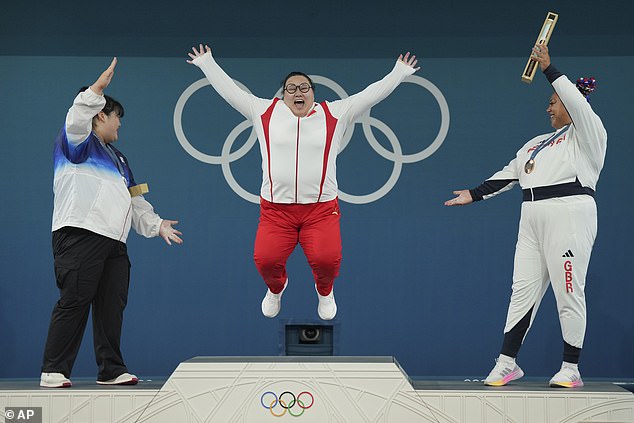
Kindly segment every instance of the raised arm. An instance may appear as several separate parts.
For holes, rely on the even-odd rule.
[[[347,98],[329,103],[329,106],[334,116],[341,118],[345,116],[350,122],[353,122],[369,109],[384,99],[408,76],[420,69],[420,67],[416,67],[418,61],[415,56],[409,53],[399,55],[395,65],[391,72],[387,74],[384,78],[370,85],[362,91]]]
[[[72,106],[67,113],[65,126],[67,138],[71,147],[81,143],[90,135],[92,128],[92,118],[102,110],[106,102],[103,96],[103,92],[109,85],[114,75],[114,71],[118,60],[115,56],[109,66],[90,87],[76,96]]]
[[[262,102],[268,102],[268,100],[261,99],[245,91],[236,84],[233,80],[216,62],[213,57],[209,46],[200,44],[198,48],[192,47],[193,53],[187,53],[191,59],[186,61],[200,68],[203,72],[211,85],[218,93],[224,99],[235,109],[248,119],[252,119],[256,112],[255,108]]]
[[[591,161],[595,163],[599,170],[602,166],[607,146],[607,133],[600,118],[592,109],[591,105],[572,82],[552,65],[548,47],[543,45],[536,45],[533,49],[534,58],[539,62],[541,69],[551,84],[571,117],[572,123],[577,133],[580,148]]]

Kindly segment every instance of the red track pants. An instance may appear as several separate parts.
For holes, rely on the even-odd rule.
[[[260,204],[260,218],[254,246],[254,261],[259,272],[272,293],[280,293],[287,279],[286,261],[299,242],[312,269],[317,289],[321,295],[328,295],[332,290],[334,279],[338,276],[342,254],[342,247],[340,231],[340,216],[338,198],[324,203],[304,204],[277,204],[261,199]]]

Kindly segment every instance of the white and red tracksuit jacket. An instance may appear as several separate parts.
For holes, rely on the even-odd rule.
[[[409,75],[415,73],[413,68],[398,61],[391,72],[382,79],[372,84],[362,91],[347,98],[331,102],[316,103],[306,117],[296,117],[280,98],[266,99],[257,97],[242,90],[217,64],[210,53],[206,53],[193,61],[203,72],[214,89],[233,107],[253,123],[260,144],[263,173],[260,197],[270,202],[288,204],[295,203],[306,204],[329,201],[337,198],[336,159],[342,138],[348,126],[356,121],[361,115],[386,97]]]

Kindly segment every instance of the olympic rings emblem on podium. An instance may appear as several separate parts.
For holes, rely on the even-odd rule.
[[[287,412],[294,417],[299,417],[308,409],[314,405],[314,395],[306,390],[296,395],[289,391],[285,391],[280,394],[279,397],[272,391],[267,391],[262,394],[260,400],[261,405],[266,409],[268,409],[273,416],[278,417],[284,416]],[[301,411],[298,412],[293,411],[296,405]],[[279,405],[281,411],[277,411]]]
[[[446,100],[441,91],[431,81],[416,75],[410,75],[405,78],[404,82],[420,86],[432,94],[440,108],[441,122],[437,136],[427,147],[413,154],[403,154],[399,140],[396,135],[389,126],[380,120],[370,115],[371,109],[360,117],[345,133],[340,146],[339,153],[343,151],[352,137],[356,123],[361,124],[363,132],[370,146],[382,157],[393,162],[393,169],[387,181],[373,193],[362,195],[349,194],[339,190],[339,198],[343,201],[356,204],[365,204],[378,200],[391,191],[398,181],[403,164],[418,162],[423,160],[435,153],[444,141],[448,132],[450,120],[449,108]],[[250,121],[246,120],[234,127],[227,136],[220,157],[203,153],[192,146],[185,134],[182,125],[182,116],[185,105],[190,97],[197,91],[210,83],[203,77],[185,89],[177,101],[174,111],[173,123],[176,136],[183,149],[194,158],[202,162],[221,166],[223,174],[227,182],[234,192],[244,199],[258,205],[260,201],[259,193],[253,194],[244,189],[236,180],[231,171],[230,164],[246,155],[256,143],[257,136]],[[337,83],[329,78],[318,75],[309,75],[314,83],[328,87],[342,99],[348,97],[347,92]],[[384,134],[391,145],[392,151],[385,149],[378,141],[372,132],[372,126]],[[231,152],[233,144],[241,133],[251,128],[248,138],[244,145],[235,151]],[[238,81],[234,80],[242,89],[249,93],[248,88]],[[275,95],[279,96],[281,92],[281,87]]]

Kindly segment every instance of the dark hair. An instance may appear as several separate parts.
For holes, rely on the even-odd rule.
[[[124,114],[124,109],[122,105],[116,100],[109,96],[104,94],[104,98],[106,99],[106,103],[102,110],[106,115],[110,115],[113,112],[115,112],[119,118],[123,118]],[[77,92],[79,93],[83,92],[89,88],[88,86],[84,86]]]
[[[296,71],[293,72],[291,72],[283,79],[281,87],[282,89],[282,97],[284,94],[285,87],[288,80],[288,79],[294,76],[301,76],[306,78],[311,86],[312,90],[313,88],[313,94],[315,91],[314,85],[312,80],[309,76],[302,72]]]
[[[581,77],[576,80],[576,87],[587,100],[590,101],[589,96],[596,88],[596,78],[592,77],[587,78]]]

